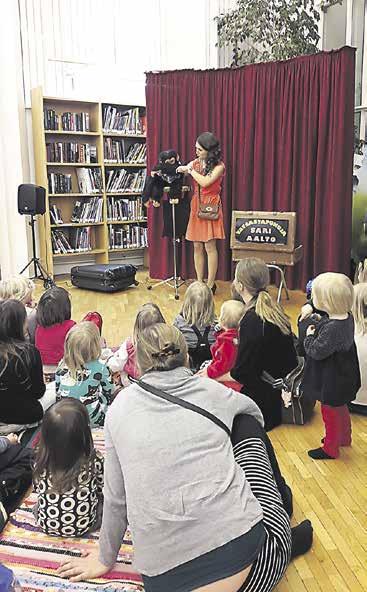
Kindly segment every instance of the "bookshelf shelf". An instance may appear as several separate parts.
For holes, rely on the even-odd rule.
[[[145,159],[145,107],[128,104],[104,103],[96,101],[65,99],[43,96],[42,87],[32,89],[32,117],[35,163],[36,183],[49,189],[46,199],[46,212],[39,220],[38,226],[41,262],[50,274],[54,275],[56,262],[58,273],[63,273],[69,259],[77,262],[88,257],[98,263],[108,263],[111,252],[116,254],[112,261],[124,260],[124,255],[134,253],[137,260],[143,264],[145,246],[135,247],[135,245],[146,245],[147,219],[138,217],[145,213],[141,201],[142,191],[107,192],[108,181],[111,187],[143,187],[147,165],[143,162],[108,162],[107,158],[118,160]],[[63,153],[63,158],[73,157],[74,152],[69,156],[69,147],[56,148],[56,143],[70,143],[93,145],[99,162],[52,162],[47,159]],[[111,207],[125,208],[121,216],[130,215],[135,219],[108,221],[107,216]],[[56,220],[82,219],[96,215],[100,222],[66,222],[55,224]],[[75,251],[68,253],[53,253],[54,250],[67,250],[68,243]],[[120,248],[110,248],[110,244],[125,246]],[[78,131],[75,127],[82,127],[90,131]],[[113,126],[125,131],[113,131]],[[72,126],[73,130],[61,129]],[[67,188],[71,193],[63,193]],[[89,250],[78,249],[82,246]],[[134,247],[126,248],[131,243]]]
[[[91,167],[89,166],[96,167],[102,167],[101,163],[80,163],[66,162],[62,163],[58,162],[45,162],[46,166],[55,166],[59,167],[61,166],[65,166],[72,167],[70,166],[83,167]]]
[[[89,131],[75,131],[55,130],[45,130],[45,135],[64,135],[69,136],[67,135],[78,136],[92,136],[97,137],[100,135],[99,132]]]
[[[119,220],[107,221],[107,224],[119,225],[130,224],[134,224],[145,223],[147,222],[147,218],[140,218],[142,219],[128,220]]]
[[[63,257],[73,257],[85,255],[100,254],[101,254],[105,253],[105,249],[94,249],[90,250],[82,251],[78,251],[67,253],[54,253],[53,256],[58,258]]]
[[[106,161],[105,160],[104,165],[107,168],[111,167],[134,168],[146,168],[146,164],[123,163],[110,163]]]
[[[126,134],[115,132],[103,132],[103,137],[111,137],[130,138],[137,139],[135,138],[146,139],[146,135],[138,134]]]
[[[98,196],[102,196],[104,194],[101,192],[99,193],[50,193],[48,194],[50,198],[56,198],[61,197],[59,198],[70,197],[86,197],[86,198]]]
[[[146,248],[144,247],[132,247],[130,248],[109,248],[109,252],[112,253],[126,253],[136,251],[142,251]]]
[[[101,226],[105,223],[101,222],[97,222],[99,223],[91,222],[75,223],[69,222],[71,223],[55,224],[51,224],[50,227],[53,228],[59,228],[78,227]]]

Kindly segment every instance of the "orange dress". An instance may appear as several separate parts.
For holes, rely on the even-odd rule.
[[[200,197],[202,204],[216,204],[220,203],[219,214],[218,220],[210,220],[200,219],[198,216],[199,205],[198,184],[193,178],[194,186],[194,193],[191,201],[190,210],[190,216],[186,233],[186,240],[198,242],[207,242],[213,239],[224,239],[225,237],[223,222],[223,211],[220,196],[221,187],[223,175],[222,175],[209,186],[205,188],[201,187]],[[203,174],[199,159],[196,159],[193,164],[193,167],[198,173]]]

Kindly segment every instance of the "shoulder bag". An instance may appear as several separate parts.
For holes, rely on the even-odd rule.
[[[201,188],[198,183],[198,196],[199,200],[198,215],[197,213],[199,219],[209,220],[214,221],[219,219],[220,199],[218,204],[204,204],[201,200]]]

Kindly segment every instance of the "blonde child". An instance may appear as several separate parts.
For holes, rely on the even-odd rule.
[[[37,447],[33,479],[38,501],[33,511],[39,526],[48,536],[79,537],[100,526],[103,500],[102,494],[103,482],[103,458],[94,448],[87,409],[76,399],[62,399],[46,412],[41,429],[40,443]]]
[[[325,436],[322,441],[323,447],[308,451],[309,456],[314,459],[331,459],[339,457],[339,446],[351,446],[351,423],[349,414],[348,405],[355,397],[361,385],[359,366],[356,347],[354,340],[354,323],[351,311],[353,303],[353,286],[348,277],[342,274],[329,272],[317,276],[313,282],[312,289],[312,299],[316,308],[328,314],[314,325],[310,325],[307,330],[304,345],[306,353],[306,361],[303,385],[304,392],[312,396],[321,402],[321,408],[325,429]]]
[[[65,341],[64,356],[57,369],[55,377],[56,383],[56,398],[70,397],[78,399],[85,405],[88,411],[92,427],[103,426],[108,405],[112,402],[113,385],[109,370],[104,363],[100,361],[101,349],[100,334],[95,322],[85,321],[74,326],[68,333]]]
[[[362,415],[367,416],[367,283],[361,283],[354,286],[354,296],[353,313],[355,324],[355,339],[361,374],[361,387],[358,392],[356,398],[348,405],[350,412],[356,413]]]
[[[145,329],[150,326],[157,323],[165,323],[164,318],[158,306],[153,303],[147,303],[142,306],[137,315],[134,326],[132,338],[129,338],[122,343],[120,347],[107,361],[107,365],[113,374],[119,374],[120,381],[123,386],[128,386],[130,383],[128,379],[129,374],[134,378],[138,378],[139,374],[136,358],[136,345],[139,338],[139,334]]]
[[[206,368],[200,371],[200,375],[207,376],[213,379],[217,379],[230,371],[234,366],[237,358],[239,338],[239,324],[246,311],[245,303],[235,300],[228,300],[222,304],[219,320],[220,331],[217,331],[216,343],[211,347],[212,360]],[[241,391],[242,385],[234,380],[222,382],[227,387],[237,391]]]
[[[0,301],[12,299],[17,300],[23,303],[26,309],[27,317],[27,327],[29,339],[31,343],[35,343],[35,334],[37,322],[36,319],[36,303],[33,298],[35,287],[35,285],[33,281],[21,275],[15,275],[0,281]]]
[[[201,364],[208,360],[211,360],[211,355],[210,346],[216,341],[215,326],[215,316],[213,295],[211,289],[203,282],[196,281],[189,286],[185,294],[184,300],[181,312],[174,320],[173,325],[179,329],[185,338],[188,348],[191,368],[196,371],[200,368]]]

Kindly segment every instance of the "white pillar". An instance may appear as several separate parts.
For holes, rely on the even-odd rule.
[[[26,182],[29,172],[24,170],[27,145],[26,140],[22,64],[18,3],[13,0],[3,0],[1,7],[0,32],[0,78],[1,82],[0,103],[0,213],[0,265],[2,278],[17,272],[28,262],[28,251],[26,225],[26,218],[17,213],[17,189],[19,184]]]

